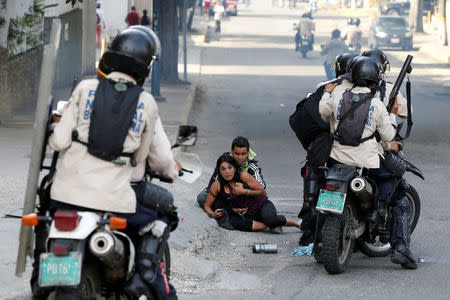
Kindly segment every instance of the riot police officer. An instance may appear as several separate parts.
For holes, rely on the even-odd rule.
[[[152,224],[150,231],[137,241],[136,271],[124,289],[129,297],[136,298],[143,296],[152,297],[155,291],[161,299],[177,298],[173,286],[164,281],[159,262],[171,228],[158,219],[158,212],[145,206],[145,185],[129,185],[135,167],[142,164],[146,159],[155,136],[158,120],[157,106],[152,96],[141,88],[151,70],[152,64],[160,52],[159,40],[151,30],[143,26],[133,26],[119,33],[101,59],[99,72],[102,76],[98,79],[83,80],[73,92],[71,104],[65,111],[49,140],[50,146],[57,151],[66,151],[55,176],[51,191],[53,209],[61,208],[86,209],[112,212],[119,216],[127,218],[128,227],[136,232],[144,225]],[[173,161],[172,152],[165,154]]]

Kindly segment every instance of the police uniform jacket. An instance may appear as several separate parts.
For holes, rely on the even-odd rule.
[[[308,18],[301,18],[298,25],[297,25],[296,29],[299,29],[301,35],[304,35],[310,38],[315,30],[315,23],[311,20]]]
[[[78,142],[72,140],[72,131],[77,130],[79,140],[83,142],[88,141],[91,112],[96,90],[99,82],[96,78],[81,81],[73,92],[71,103],[64,113],[49,139],[49,144],[55,151],[65,151],[57,169],[51,190],[51,198],[57,201],[98,210],[125,213],[134,213],[136,209],[136,196],[130,184],[133,168],[128,157],[119,157],[125,162],[125,166],[95,157],[87,152],[87,147]],[[123,152],[135,154],[135,158],[138,163],[144,161],[148,154],[151,141],[155,131],[155,125],[157,118],[157,106],[152,96],[146,92],[142,92],[139,97],[136,113],[124,143]],[[122,79],[127,82],[135,82],[133,78],[123,73],[113,72],[106,77],[116,81]]]
[[[178,169],[171,149],[171,145],[169,140],[164,130],[160,117],[158,115],[155,127],[155,132],[151,142],[148,156],[147,161],[152,170],[158,173],[166,176],[174,180],[178,175]],[[145,160],[136,166],[133,170],[132,178],[132,182],[137,182],[142,181],[145,173]]]
[[[380,162],[379,156],[378,143],[374,137],[357,146],[342,145],[336,140],[334,141],[330,156],[341,163],[354,166],[370,168],[379,168]],[[391,120],[383,103],[377,98],[372,98],[371,103],[362,136],[362,138],[369,137],[377,130],[382,140],[387,142],[392,140],[395,135],[395,130],[391,124]],[[319,104],[319,111],[323,120],[330,123],[330,128],[331,132],[335,131],[339,122],[338,120],[344,93],[347,88],[345,85],[338,85],[334,90],[332,94],[326,92],[322,97]],[[351,92],[358,93],[369,93],[370,89],[363,87],[355,87]]]

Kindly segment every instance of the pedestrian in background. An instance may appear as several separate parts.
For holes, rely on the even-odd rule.
[[[215,32],[221,32],[221,22],[222,16],[224,12],[224,8],[220,1],[217,1],[214,7],[214,18],[216,26],[216,28]]]
[[[140,23],[140,19],[139,15],[136,11],[136,10],[135,6],[131,6],[131,10],[127,15],[125,21],[128,25],[128,26],[139,25]]]
[[[101,4],[99,3],[97,3],[96,8],[96,16],[97,42],[97,48],[100,48],[101,46],[101,38],[102,28],[104,29],[106,28],[105,23],[104,16],[102,10],[99,8],[101,8]]]
[[[200,14],[203,15],[203,0],[198,0],[198,6],[200,10]]]
[[[348,48],[345,44],[340,37],[341,32],[337,29],[332,31],[331,40],[323,46],[320,54],[325,57],[324,66],[327,78],[328,81],[336,77],[335,74],[335,70],[330,68],[334,65],[335,59],[338,55],[348,52]]]
[[[143,11],[143,15],[141,19],[141,25],[146,26],[151,26],[152,24],[151,18],[147,15],[147,9],[144,9]]]

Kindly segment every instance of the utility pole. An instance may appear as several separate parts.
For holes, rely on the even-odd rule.
[[[423,32],[422,14],[423,12],[423,0],[412,0],[410,3],[409,25],[413,27],[413,31],[416,32]]]
[[[446,12],[446,0],[439,0],[438,5],[439,22],[439,26],[438,27],[440,32],[439,33],[440,41],[442,45],[448,45],[447,29]]]
[[[187,12],[187,0],[183,0],[183,6],[182,21],[183,41],[183,60],[184,66],[183,79],[186,83],[187,81],[187,21],[187,16],[186,18]]]
[[[165,98],[160,95],[160,64],[159,60],[161,57],[159,59],[154,61],[152,69],[151,80],[151,93],[155,100],[161,102],[165,101]],[[160,0],[153,0],[153,23],[152,21],[153,30],[160,39]],[[163,52],[163,48],[162,50],[161,52]]]

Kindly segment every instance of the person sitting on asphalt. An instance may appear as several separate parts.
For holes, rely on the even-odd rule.
[[[256,153],[250,149],[250,145],[248,139],[241,136],[237,136],[232,142],[231,148],[231,152],[226,152],[223,154],[231,154],[236,160],[239,166],[241,171],[247,172],[257,180],[264,189],[266,188],[261,169],[258,165],[258,161],[255,160],[256,156]],[[197,195],[197,201],[200,207],[203,208],[211,186],[217,179],[219,171],[217,167],[210,179],[208,186],[201,192]]]
[[[349,51],[347,47],[340,37],[341,32],[337,29],[334,29],[331,34],[331,40],[323,46],[320,54],[325,58],[324,64],[327,80],[332,80],[335,76],[335,72],[330,68],[334,63],[336,56]]]
[[[270,227],[272,232],[281,233],[281,226],[292,227],[299,227],[299,223],[282,215],[278,215],[274,205],[266,196],[266,191],[256,179],[246,172],[239,171],[239,166],[236,160],[230,154],[223,154],[217,159],[216,169],[219,170],[218,177],[211,187],[204,206],[204,210],[210,218],[219,219],[227,215],[229,216],[229,222],[234,229],[244,231],[260,231]]]

